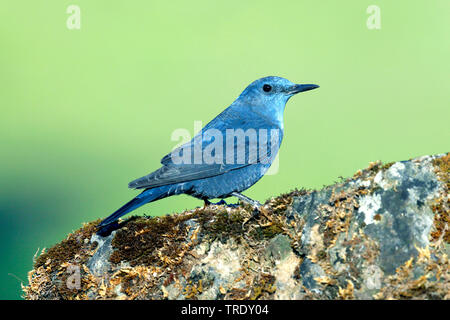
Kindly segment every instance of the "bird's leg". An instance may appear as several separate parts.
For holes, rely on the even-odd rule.
[[[232,192],[231,195],[238,198],[239,199],[255,208],[259,209],[260,208],[262,207],[261,203],[248,197],[240,193],[236,192]]]

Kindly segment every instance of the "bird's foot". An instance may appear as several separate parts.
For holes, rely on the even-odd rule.
[[[271,217],[269,212],[261,203],[246,196],[242,194],[237,192],[233,192],[231,195],[236,197],[245,203],[246,203],[252,206],[253,208],[252,216],[249,220],[256,217],[260,213],[270,221],[272,221],[272,217]]]
[[[261,214],[269,221],[267,225],[261,225],[264,226],[268,226],[272,224],[273,219],[269,212],[264,206],[260,205],[261,206],[255,207],[253,209],[252,214],[249,220],[250,220],[257,217]]]
[[[217,205],[228,205],[225,200],[221,199],[220,201],[216,203],[212,203],[212,204]]]
[[[219,202],[215,203],[213,203],[207,200],[204,200],[204,208],[209,205],[224,205],[228,207],[234,208],[239,206],[239,204],[228,204],[225,200],[221,199]]]
[[[263,224],[261,223],[259,223],[260,227],[267,227],[272,225],[273,223],[273,219],[269,212],[264,206],[260,205],[260,206],[254,206],[250,217],[242,223],[242,227],[244,228],[244,225],[250,221],[259,217],[261,215],[260,214],[266,218],[268,222]]]
[[[259,212],[270,222],[269,225],[271,225],[273,220],[272,216],[271,216],[269,211],[263,206],[262,205],[259,209]]]

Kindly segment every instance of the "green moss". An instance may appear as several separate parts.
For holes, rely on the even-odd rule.
[[[73,261],[76,255],[78,254],[81,260],[76,262],[80,263],[83,260],[87,260],[87,256],[82,251],[85,239],[90,239],[92,235],[96,230],[95,228],[99,221],[97,220],[84,225],[83,227],[68,235],[68,237],[45,252],[40,255],[36,260],[34,266],[35,270],[41,266],[44,266],[52,268],[59,268],[62,263]]]
[[[34,267],[37,268],[44,265],[49,265],[52,267],[56,267],[60,265],[64,262],[72,260],[77,253],[78,253],[81,248],[81,244],[76,241],[72,239],[67,240],[63,240],[58,244],[51,248],[46,252],[39,256],[36,261]]]
[[[384,171],[388,170],[394,163],[395,165],[395,162],[387,162],[389,163],[382,164],[380,169]]]
[[[248,299],[247,296],[248,291],[247,289],[239,288],[231,288],[227,293],[227,298],[231,300],[243,300]]]
[[[263,226],[262,231],[264,238],[269,239],[270,239],[283,232],[283,226],[281,222],[277,221],[274,221],[270,226],[264,227]]]
[[[274,285],[275,281],[275,277],[273,275],[267,274],[262,274],[259,278],[253,285],[253,293],[250,299],[253,300],[259,299],[265,295],[265,299],[268,295],[272,294],[276,291],[276,287]]]
[[[450,187],[450,153],[448,153],[444,156],[439,158],[434,159],[433,162],[435,169],[436,174],[439,180],[444,183],[444,187],[445,191],[431,206],[431,208],[435,214],[434,217],[434,224],[435,230],[431,232],[431,236],[434,241],[441,239],[447,243],[450,243],[450,201],[448,197],[448,190]]]
[[[392,162],[384,163],[384,164],[380,161],[374,161],[376,162],[371,162],[368,167],[362,170],[358,170],[353,176],[353,177],[346,180],[347,181],[354,179],[363,178],[367,178],[375,176],[378,172],[388,170],[391,166],[395,164],[397,162]]]
[[[36,276],[37,283],[28,287],[28,293],[33,292],[34,294],[38,293],[44,296],[51,290],[54,298],[63,299],[74,299],[84,289],[68,288],[67,283],[68,277],[72,274],[66,272],[69,265],[73,265],[80,266],[84,265],[91,255],[97,244],[93,244],[89,243],[89,239],[96,230],[96,225],[101,221],[99,220],[83,225],[83,227],[68,235],[66,239],[55,245],[46,252],[43,253],[35,260],[33,274],[30,279]],[[83,288],[85,284],[85,271],[80,267],[81,277],[81,287]],[[52,284],[47,283],[51,278]],[[39,281],[43,281],[40,285]]]
[[[198,283],[193,284],[192,281],[189,281],[189,284],[184,288],[183,293],[186,299],[191,299],[195,300],[197,299],[197,295],[202,293],[203,291],[203,285],[202,281],[204,280],[199,280]]]
[[[199,221],[203,229],[203,233],[207,236],[213,239],[220,238],[218,239],[232,237],[234,236],[237,239],[239,239],[245,230],[245,225],[243,226],[244,221],[244,217],[242,213],[238,210],[234,210],[229,213],[226,209],[216,209],[216,212],[207,210],[207,211],[199,215]]]
[[[434,217],[434,224],[435,230],[431,232],[431,238],[435,241],[441,238],[447,243],[450,243],[450,219],[449,210],[450,204],[448,199],[443,199],[442,197],[438,199],[437,198],[436,202],[431,205],[431,208],[435,214]]]
[[[118,230],[111,244],[114,250],[110,258],[111,262],[116,264],[122,261],[129,262],[132,267],[140,264],[147,265],[164,265],[176,263],[183,248],[185,247],[180,244],[186,241],[187,232],[187,228],[183,228],[182,222],[192,218],[194,214],[187,214],[185,215],[169,215],[162,217],[150,218],[134,217],[127,221],[126,225],[122,228]]]
[[[446,184],[447,192],[450,187],[450,153],[447,153],[447,154],[439,158],[434,159],[432,162],[436,169],[436,172],[439,180]]]

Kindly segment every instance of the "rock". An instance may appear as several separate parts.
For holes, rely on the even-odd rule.
[[[111,245],[112,240],[116,232],[114,231],[109,236],[105,237],[101,237],[96,234],[93,234],[90,241],[92,243],[97,243],[98,248],[90,259],[87,261],[86,266],[94,276],[100,277],[111,269],[111,265],[109,261],[109,258],[113,249]]]
[[[267,201],[260,215],[252,219],[252,208],[243,204],[235,208],[213,205],[163,217],[133,217],[121,223],[122,227],[105,239],[95,235],[97,220],[87,224],[37,258],[24,293],[25,299],[412,299],[450,299],[450,278],[448,257],[450,245],[448,190],[449,186],[450,156],[446,154],[387,164],[375,161],[366,169],[358,171],[354,176],[320,190],[296,190]]]

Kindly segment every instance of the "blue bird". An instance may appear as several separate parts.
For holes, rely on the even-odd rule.
[[[98,225],[99,229],[97,233],[101,235],[107,235],[118,226],[117,219],[145,204],[174,195],[185,194],[204,200],[205,205],[210,203],[209,199],[221,199],[233,196],[255,207],[260,207],[260,203],[240,194],[258,181],[267,171],[275,158],[282,141],[284,131],[283,116],[286,103],[295,94],[320,87],[313,84],[295,84],[284,78],[271,76],[259,79],[250,84],[231,105],[211,121],[189,142],[175,149],[161,160],[162,167],[151,173],[129,183],[129,187],[135,189],[145,189],[140,194],[106,218]]]

